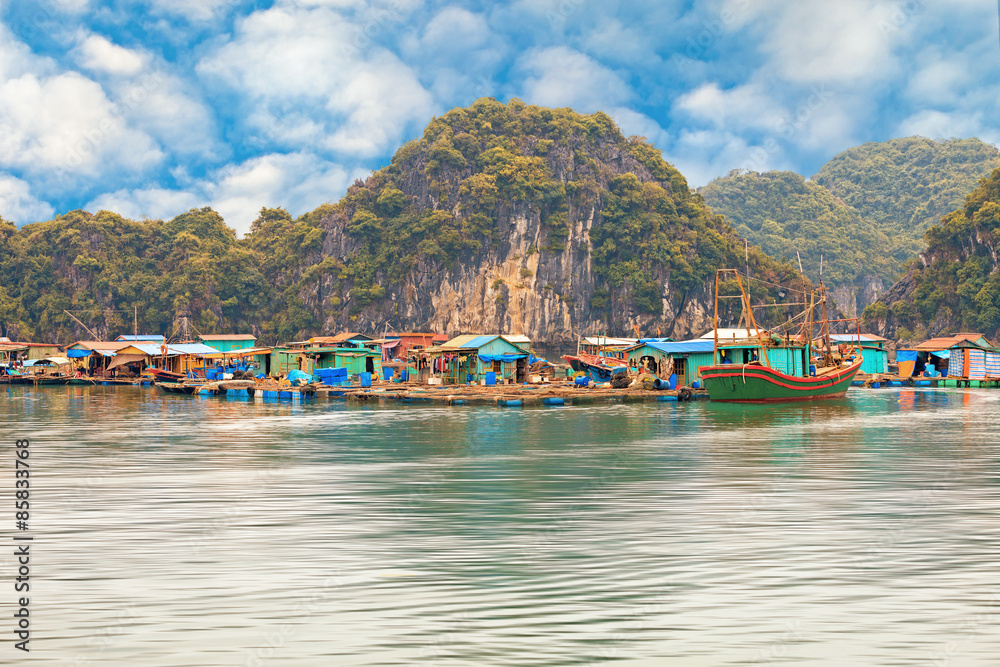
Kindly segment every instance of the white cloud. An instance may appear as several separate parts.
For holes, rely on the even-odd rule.
[[[122,47],[113,43],[103,36],[91,34],[84,39],[77,49],[77,62],[83,67],[90,70],[120,76],[133,76],[137,74],[147,65],[148,56],[142,53]]]
[[[124,169],[141,171],[159,162],[164,156],[148,135],[128,127],[112,103],[98,84],[76,73],[71,72],[42,78],[29,74],[0,83],[0,125],[5,129],[0,135],[0,163],[17,167],[36,174],[44,174],[54,171],[95,175]]]
[[[950,113],[934,110],[925,110],[912,115],[901,122],[898,127],[898,136],[905,136],[918,135],[934,139],[964,138],[979,135],[983,128],[980,114],[976,112],[954,112]]]
[[[476,14],[457,7],[447,7],[431,19],[425,27],[423,36],[421,41],[424,48],[439,51],[455,52],[462,51],[482,46],[489,36],[490,32],[485,19],[481,14]]]
[[[178,16],[190,21],[207,22],[217,18],[233,8],[241,4],[240,0],[145,0],[154,13]]]
[[[622,104],[630,100],[633,94],[629,86],[614,72],[583,53],[563,46],[542,49],[533,49],[518,61],[517,68],[527,74],[522,84],[524,100],[529,103],[555,107],[569,106],[580,112],[591,112]]]
[[[736,128],[764,128],[775,131],[788,116],[781,105],[763,91],[762,87],[752,83],[725,90],[721,89],[717,83],[705,83],[695,90],[680,97],[677,101],[675,107],[699,119],[710,122],[717,127]]]
[[[645,137],[651,144],[661,147],[666,146],[669,142],[670,136],[662,126],[653,119],[646,115],[626,107],[619,107],[608,110],[609,114],[615,121],[625,136],[635,135]]]
[[[293,149],[323,141],[329,149],[355,156],[371,157],[387,151],[400,141],[406,128],[416,122],[423,124],[436,111],[432,99],[411,68],[389,51],[372,46],[363,26],[354,24],[334,12],[323,9],[304,10],[277,7],[253,13],[239,24],[237,37],[198,63],[197,71],[205,80],[218,82],[244,98],[254,110],[252,120],[267,140],[291,142],[297,139],[305,144],[292,144]],[[321,131],[311,135],[286,131],[284,117],[310,112],[315,127]]]
[[[352,169],[325,161],[306,153],[271,154],[249,160],[241,164],[227,167],[218,173],[213,183],[206,188],[210,196],[210,205],[218,211],[228,223],[240,233],[246,233],[262,207],[282,207],[296,215],[312,210],[326,202],[336,202],[355,179],[366,177],[371,171],[362,168]]]
[[[781,145],[771,138],[760,144],[751,144],[742,137],[727,131],[702,130],[698,131],[683,131],[666,153],[668,161],[675,165],[686,178],[691,187],[701,187],[714,178],[725,175],[733,169],[741,168],[761,172],[776,169],[790,169],[789,165]]]
[[[54,209],[48,203],[41,201],[32,195],[28,183],[13,176],[0,172],[0,217],[19,224],[49,219],[54,215]]]
[[[145,74],[115,87],[116,107],[133,127],[151,136],[169,153],[178,156],[199,156],[215,161],[229,157],[229,148],[222,146],[218,138],[214,113],[203,101],[191,97],[189,93],[195,88],[176,76],[160,69],[151,69]]]
[[[87,210],[107,209],[135,219],[143,217],[169,219],[192,208],[210,206],[219,212],[227,223],[239,233],[246,233],[262,207],[283,207],[295,216],[313,210],[324,203],[337,201],[355,179],[365,179],[371,172],[363,167],[351,168],[324,160],[312,154],[311,153],[270,154],[223,167],[204,179],[188,182],[184,189],[172,190],[158,188],[122,189],[95,197],[85,206]]]
[[[786,0],[781,4],[759,5],[765,11],[758,18],[772,28],[761,47],[772,56],[771,67],[789,81],[805,83],[831,82],[854,85],[884,79],[895,73],[896,65],[892,48],[895,42],[906,35],[908,20],[894,18],[892,5],[871,0],[841,0],[837,2],[821,3]]]

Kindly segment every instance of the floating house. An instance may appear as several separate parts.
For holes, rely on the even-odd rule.
[[[666,341],[652,340],[640,342],[624,350],[629,366],[639,369],[645,368],[662,379],[668,379],[671,374],[677,374],[677,385],[690,385],[701,380],[697,369],[701,366],[713,365],[714,340],[695,339],[686,341]]]
[[[210,353],[203,356],[209,366],[214,366],[216,373],[226,374],[239,370],[249,370],[255,375],[270,375],[273,348],[267,347],[251,347],[240,349]],[[208,375],[214,375],[210,371]]]
[[[950,337],[931,338],[909,350],[897,350],[898,373],[900,377],[920,376],[924,374],[970,379],[1000,378],[1000,351],[995,348],[989,340],[979,333],[960,333]]]
[[[17,365],[20,361],[25,359],[27,354],[28,348],[22,343],[14,343],[5,338],[4,340],[0,341],[0,374],[5,374],[7,370],[12,368]]]
[[[107,372],[109,365],[118,351],[131,345],[129,341],[78,341],[65,347],[65,356],[75,363],[83,367],[88,375],[101,375]]]
[[[384,362],[396,360],[406,361],[412,353],[420,353],[433,346],[442,344],[448,341],[448,336],[434,333],[404,332],[406,333],[388,333],[382,341],[383,357]]]
[[[382,347],[369,337],[358,334],[351,334],[354,339],[340,338],[339,344],[323,345],[313,345],[314,342],[323,343],[335,337],[319,337],[305,341],[289,343],[284,347],[273,348],[270,357],[270,373],[275,374],[286,374],[294,369],[309,374],[313,374],[322,369],[346,368],[350,377],[365,373],[370,373],[375,376],[381,374]]]
[[[248,334],[214,334],[210,335],[200,335],[199,338],[202,344],[209,346],[220,352],[226,352],[242,350],[254,348],[256,344],[256,337]]]
[[[209,364],[206,357],[218,351],[201,343],[166,343],[162,344],[148,343],[135,343],[116,350],[115,359],[108,365],[107,370],[126,364],[133,364],[141,358],[146,366],[181,374],[202,374]]]
[[[440,345],[431,347],[427,351],[433,362],[431,370],[432,377],[437,375],[443,384],[462,384],[471,381],[478,384],[482,381],[488,384],[506,382],[522,383],[527,381],[529,352],[523,347],[508,340],[506,336],[496,334],[488,335],[461,335]]]
[[[880,374],[888,372],[888,352],[883,348],[888,339],[872,334],[860,334],[861,352],[863,360],[861,372],[867,374]],[[835,345],[847,347],[857,345],[859,338],[858,334],[830,334],[830,340]],[[814,342],[815,347],[821,344],[818,340]]]
[[[624,363],[629,358],[625,350],[643,341],[632,338],[619,338],[604,336],[588,336],[579,340],[579,351],[591,355],[620,360]]]

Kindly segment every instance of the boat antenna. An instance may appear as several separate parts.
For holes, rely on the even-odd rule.
[[[804,271],[802,265],[801,258],[798,250],[796,250],[796,254],[797,256],[800,273],[804,275]]]

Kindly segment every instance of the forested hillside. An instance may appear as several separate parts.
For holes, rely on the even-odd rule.
[[[924,247],[923,232],[943,216],[958,207],[980,180],[1000,165],[1000,150],[977,139],[937,141],[920,137],[907,137],[880,143],[868,143],[842,152],[825,164],[810,181],[792,172],[734,172],[705,186],[700,191],[714,211],[729,217],[737,231],[771,255],[792,260],[799,251],[807,273],[816,278],[821,256],[825,259],[824,281],[833,288],[838,305],[847,313],[861,312],[904,272],[905,266]]]
[[[928,229],[925,235],[927,248],[905,277],[878,301],[867,308],[864,314],[867,325],[885,333],[904,339],[920,338],[959,331],[983,332],[995,340],[1000,334],[1000,219],[1000,168],[980,184],[966,199],[963,206],[946,216],[941,223]]]
[[[251,331],[269,342],[334,331],[429,328],[448,333],[489,330],[528,334],[538,341],[568,342],[585,333],[642,333],[687,336],[711,326],[711,286],[716,267],[744,265],[744,242],[721,216],[714,215],[654,147],[637,138],[626,139],[608,116],[484,99],[431,121],[421,138],[400,148],[390,165],[351,187],[341,201],[294,219],[281,209],[264,209],[246,239],[239,239],[211,209],[193,210],[170,221],[130,221],[110,212],[73,212],[44,223],[0,226],[0,330],[16,338],[56,338],[64,342],[87,335],[62,312],[71,309],[100,336],[129,331],[132,307],[136,307],[143,332],[175,333],[181,317],[200,333]],[[754,250],[750,257],[751,272],[772,283],[801,284],[792,266]]]
[[[939,222],[941,217],[962,206],[965,197],[974,190],[978,182],[1000,166],[1000,150],[976,138],[935,140],[914,136],[877,143],[869,142],[838,154],[829,161],[812,177],[813,181],[827,188],[837,197],[856,209],[862,217],[888,233],[919,241],[927,228]]]
[[[911,244],[897,236],[891,236],[861,218],[856,210],[835,199],[827,189],[792,172],[757,172],[733,171],[726,177],[714,180],[699,190],[710,207],[730,220],[736,231],[769,255],[795,261],[800,257],[805,271],[815,278],[819,272],[822,259],[825,283],[834,289],[838,305],[848,313],[858,312],[875,299],[884,286],[895,281],[902,265],[913,256]]]

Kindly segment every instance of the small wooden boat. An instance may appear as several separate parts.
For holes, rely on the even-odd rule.
[[[170,382],[177,382],[186,379],[186,375],[151,367],[146,369],[146,372],[154,376],[157,381]]]
[[[167,393],[193,394],[205,383],[165,382],[158,381],[154,383],[156,387]]]

